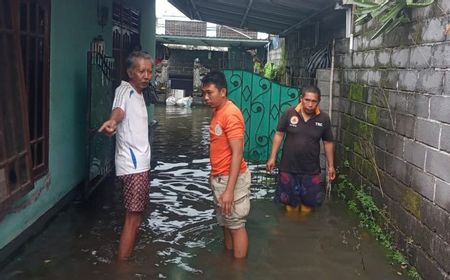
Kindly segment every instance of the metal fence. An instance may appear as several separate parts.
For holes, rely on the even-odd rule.
[[[228,96],[242,111],[246,125],[245,136],[244,157],[250,161],[259,162],[266,161],[270,153],[272,140],[274,135],[279,118],[286,109],[297,104],[299,96],[300,89],[281,85],[252,72],[241,70],[225,70],[224,72],[227,79],[228,92]]]

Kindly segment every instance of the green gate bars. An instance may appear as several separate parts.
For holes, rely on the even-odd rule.
[[[225,70],[224,72],[227,79],[228,92],[228,96],[242,111],[245,122],[246,129],[245,133],[244,156],[246,160],[259,162],[267,160],[270,153],[272,140],[274,135],[279,118],[286,109],[297,104],[300,92],[298,88],[284,86],[269,80],[257,74],[243,70]]]

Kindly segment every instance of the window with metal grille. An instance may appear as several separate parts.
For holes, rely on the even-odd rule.
[[[29,141],[28,120],[24,74],[22,67],[22,59],[20,50],[19,17],[19,2],[12,0],[0,0],[0,111],[0,216],[4,213],[6,208],[14,201],[32,188],[31,155]]]
[[[140,11],[125,7],[121,3],[113,2],[113,11],[112,15],[113,27],[113,46],[114,68],[114,81],[113,86],[115,87],[119,85],[121,80],[127,80],[128,78],[125,67],[126,58],[132,50],[137,50],[140,46]]]
[[[34,178],[38,178],[47,173],[48,169],[48,116],[49,70],[49,23],[50,5],[49,0],[20,0],[20,34],[23,68],[27,95],[28,109],[28,119],[33,172]]]

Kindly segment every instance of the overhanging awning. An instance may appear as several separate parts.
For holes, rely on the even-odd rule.
[[[156,42],[166,44],[189,45],[197,46],[220,47],[241,47],[247,49],[262,47],[268,43],[268,40],[243,39],[231,39],[227,38],[207,37],[176,36],[172,35],[161,35],[157,34],[156,37]]]
[[[309,24],[312,19],[319,16],[330,15],[334,9],[338,0],[207,0],[169,0],[169,2],[190,18],[213,23],[255,31],[264,32],[272,34],[285,35],[299,28],[304,25]]]

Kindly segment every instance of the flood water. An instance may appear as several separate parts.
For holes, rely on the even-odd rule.
[[[399,268],[391,266],[383,250],[373,238],[359,228],[356,221],[340,202],[331,200],[317,210],[305,216],[285,212],[283,208],[272,201],[274,189],[264,175],[263,166],[250,165],[254,175],[252,181],[252,207],[247,225],[249,236],[249,254],[246,260],[236,261],[223,248],[222,230],[216,225],[212,205],[212,197],[206,181],[209,172],[208,149],[210,109],[202,106],[187,108],[156,106],[155,118],[158,122],[153,145],[153,156],[158,164],[152,174],[150,204],[143,223],[133,258],[129,262],[118,264],[114,259],[123,220],[120,187],[113,177],[100,186],[88,202],[74,201],[54,218],[45,230],[23,247],[0,272],[0,279],[83,279],[228,279],[407,279],[399,274]]]

